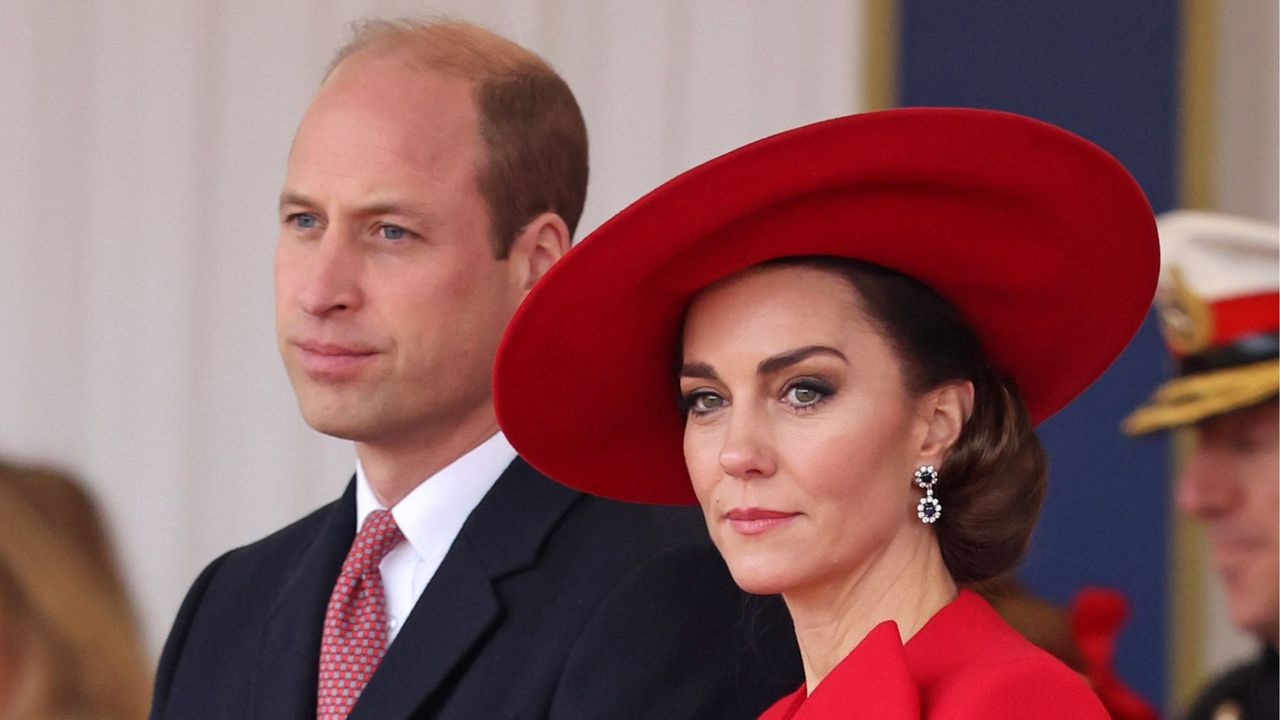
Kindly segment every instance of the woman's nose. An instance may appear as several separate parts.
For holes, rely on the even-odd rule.
[[[719,458],[721,466],[726,475],[743,479],[772,476],[776,470],[776,458],[766,420],[758,413],[738,407],[733,410],[728,422],[724,441]]]

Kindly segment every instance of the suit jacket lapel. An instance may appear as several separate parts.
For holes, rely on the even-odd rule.
[[[340,499],[333,504],[319,531],[311,542],[303,548],[282,577],[279,593],[266,621],[259,666],[254,674],[253,705],[255,718],[278,720],[289,718],[314,718],[319,655],[324,616],[333,587],[355,535],[355,496],[353,479]]]
[[[355,706],[349,720],[391,720],[408,717],[439,690],[500,617],[502,606],[494,584],[505,576],[535,564],[544,540],[580,494],[553,483],[517,458],[472,513]]]

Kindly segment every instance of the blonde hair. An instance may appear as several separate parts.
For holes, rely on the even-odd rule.
[[[66,475],[46,469],[0,463],[0,661],[0,670],[8,669],[9,677],[0,678],[0,720],[141,719],[147,715],[151,682],[149,664],[142,647],[131,608],[100,519],[91,499]]]
[[[344,62],[357,55],[394,56],[402,58],[415,70],[442,72],[458,76],[470,82],[479,116],[478,130],[487,152],[478,169],[479,189],[489,208],[494,256],[504,258],[523,226],[542,212],[552,212],[562,217],[572,235],[580,218],[585,200],[588,175],[587,133],[581,111],[568,85],[541,57],[511,41],[473,24],[451,20],[373,19],[356,24],[354,38],[337,53],[326,74],[326,78]]]

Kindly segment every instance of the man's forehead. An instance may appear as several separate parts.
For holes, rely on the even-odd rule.
[[[1280,405],[1277,398],[1273,397],[1261,403],[1205,418],[1193,426],[1200,437],[1207,439],[1226,438],[1230,436],[1249,431],[1262,432],[1270,431],[1274,434],[1280,430]],[[1280,435],[1275,439],[1280,445]]]
[[[468,82],[460,78],[393,65],[394,72],[380,72],[387,63],[377,57],[365,61],[354,58],[341,65],[319,91],[301,120],[290,149],[289,162],[291,172],[297,164],[317,163],[334,168],[361,157],[370,162],[386,164],[388,169],[403,162],[426,168],[473,163],[479,150],[477,115]]]
[[[317,91],[315,100],[334,93],[365,95],[371,98],[393,98],[410,95],[430,94],[434,95],[445,94],[468,100],[467,105],[474,106],[472,99],[474,82],[458,73],[416,62],[404,52],[380,52],[364,51],[346,58],[324,79]]]
[[[369,124],[417,128],[421,133],[452,126],[473,129],[478,119],[472,83],[458,75],[412,66],[392,56],[358,55],[344,61],[320,86],[307,109],[299,128],[299,135],[311,125],[358,122],[362,128]]]

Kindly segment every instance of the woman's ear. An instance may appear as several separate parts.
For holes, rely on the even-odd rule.
[[[921,463],[939,465],[948,449],[956,443],[967,420],[972,415],[974,400],[974,388],[972,382],[965,380],[956,380],[946,382],[927,392],[920,399],[920,409],[927,428],[920,450]]]

